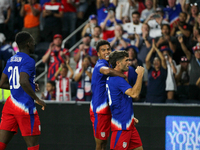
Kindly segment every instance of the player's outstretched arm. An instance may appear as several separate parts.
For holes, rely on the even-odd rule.
[[[138,98],[139,95],[141,91],[142,85],[143,76],[144,72],[144,68],[140,66],[138,66],[136,70],[135,70],[138,75],[137,78],[135,85],[131,88],[127,89],[125,92],[125,94],[132,97],[133,98]]]
[[[20,81],[19,81],[21,86],[25,92],[35,100],[37,104],[41,105],[42,106],[42,110],[44,110],[46,106],[45,102],[39,99],[33,90],[29,81],[29,75],[27,73],[23,72],[21,72],[20,75]]]
[[[127,79],[127,76],[120,72],[108,67],[105,66],[100,68],[100,73],[105,74],[103,75],[113,76],[117,76],[121,77],[125,79]]]
[[[7,75],[3,73],[2,74],[0,84],[0,88],[5,89],[10,89],[9,81]]]

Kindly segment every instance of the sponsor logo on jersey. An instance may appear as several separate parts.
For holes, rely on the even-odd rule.
[[[125,148],[127,147],[127,142],[123,142],[123,146],[122,144],[123,148]]]
[[[105,137],[105,132],[101,132],[101,136],[104,137]]]

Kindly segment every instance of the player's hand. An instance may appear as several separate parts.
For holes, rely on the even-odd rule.
[[[138,66],[135,71],[138,75],[141,74],[139,75],[143,75],[145,71],[145,70],[142,66]]]
[[[134,125],[138,124],[139,122],[140,121],[136,118],[134,118]]]
[[[37,104],[42,106],[42,108],[40,109],[45,110],[46,104],[43,100],[38,99],[36,100],[35,100]]]
[[[35,91],[39,91],[40,89],[39,88],[39,84],[35,83]]]

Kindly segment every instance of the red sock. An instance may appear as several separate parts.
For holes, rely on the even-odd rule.
[[[5,149],[7,145],[4,143],[0,142],[0,150],[4,150]]]
[[[28,147],[28,150],[39,150],[39,143],[38,145],[30,147]]]

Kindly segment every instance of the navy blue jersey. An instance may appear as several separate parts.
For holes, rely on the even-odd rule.
[[[31,85],[33,90],[35,91],[35,83],[34,81],[36,73],[35,70],[35,61],[28,55],[24,53],[20,52],[17,53],[17,54],[13,56],[8,60],[5,68],[3,72],[5,74],[8,76],[10,86],[11,94],[11,98],[12,102],[16,109],[16,111],[18,111],[25,114],[33,114],[37,111],[36,110],[34,102],[34,98],[33,100],[22,88],[19,82],[20,77],[20,73],[23,72],[27,73],[29,76],[29,81]]]
[[[114,77],[109,77],[107,78],[106,87],[108,95],[109,103],[110,108],[112,116],[111,123],[111,129],[112,131],[119,130],[132,130],[134,122],[134,115],[133,111],[132,98],[124,93],[129,89],[132,88],[127,82],[124,78],[117,76]]]

